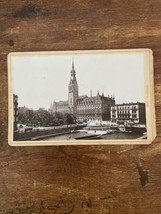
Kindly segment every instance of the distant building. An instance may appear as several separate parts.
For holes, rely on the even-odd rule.
[[[19,107],[18,110],[19,114],[25,114],[27,110],[28,110],[30,109],[24,106],[23,107]]]
[[[74,115],[79,121],[100,120],[100,121],[105,120],[110,120],[110,107],[114,105],[115,105],[115,101],[114,97],[107,97],[103,95],[105,94],[100,95],[98,90],[96,97],[91,95],[89,98],[87,95],[79,96],[78,84],[77,81],[76,76],[76,72],[74,67],[74,63],[72,63],[71,75],[70,80],[68,87],[68,100],[66,101],[53,102],[50,106],[49,112],[53,112],[70,113]]]
[[[145,103],[135,102],[137,103],[128,103],[118,104],[111,107],[111,122],[114,122],[120,124],[132,123],[141,124],[146,124],[145,106]]]
[[[69,108],[68,101],[63,101],[55,102],[54,100],[53,105],[52,104],[50,110],[51,108],[53,112],[54,112],[68,113],[69,112]]]
[[[13,105],[14,109],[13,107],[14,113],[13,111],[14,121],[13,120],[14,123],[14,130],[17,130],[18,118],[18,96],[14,94],[13,95]]]

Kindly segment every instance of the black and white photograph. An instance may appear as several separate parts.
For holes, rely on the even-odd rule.
[[[14,53],[10,55],[10,78],[12,83],[10,87],[10,96],[12,96],[10,107],[12,111],[10,123],[12,123],[12,136],[13,142],[31,142],[47,144],[54,141],[56,145],[60,142],[65,142],[70,144],[79,142],[85,142],[89,144],[113,141],[145,141],[148,137],[147,127],[145,85],[145,54],[142,52],[131,51],[131,52],[94,52],[89,51],[83,52],[59,52],[18,54]]]

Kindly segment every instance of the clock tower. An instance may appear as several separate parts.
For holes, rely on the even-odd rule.
[[[74,62],[72,62],[72,66],[71,73],[70,81],[68,87],[68,97],[69,109],[71,113],[75,115],[76,113],[77,104],[78,94],[78,86],[76,76],[76,72],[74,66]]]

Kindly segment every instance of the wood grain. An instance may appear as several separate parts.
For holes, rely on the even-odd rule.
[[[82,214],[86,213],[95,214],[161,214],[161,203],[160,203],[161,191],[161,110],[160,106],[161,100],[161,1],[155,0],[151,1],[135,0],[102,0],[98,1],[94,0],[56,0],[50,1],[39,0],[35,1],[19,0],[10,1],[0,0],[0,104],[0,213],[13,214],[25,213],[62,214]],[[8,109],[7,92],[8,88],[7,79],[7,54],[13,51],[41,51],[97,49],[121,49],[124,48],[151,48],[154,53],[155,87],[155,92],[157,124],[157,138],[150,146],[68,146],[46,147],[10,147],[7,143]]]

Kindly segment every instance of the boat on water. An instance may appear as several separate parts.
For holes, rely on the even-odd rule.
[[[75,137],[75,140],[82,140],[80,139],[85,140],[89,140],[102,139],[101,135],[97,135],[96,134],[92,135],[87,135],[79,137]]]
[[[107,134],[107,131],[97,130],[87,130],[87,133],[92,134],[104,135]]]
[[[122,130],[117,131],[120,133],[132,133],[132,131]]]
[[[115,132],[116,131],[112,130],[106,128],[106,130],[94,129],[89,128],[91,129],[86,129],[76,130],[79,132],[85,133],[98,135],[102,135],[111,134]]]

